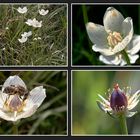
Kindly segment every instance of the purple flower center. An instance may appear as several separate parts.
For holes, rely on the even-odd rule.
[[[127,107],[128,102],[127,104],[127,98],[125,94],[121,91],[117,83],[114,87],[114,89],[111,95],[110,101],[110,105],[113,110],[118,111],[122,110]]]

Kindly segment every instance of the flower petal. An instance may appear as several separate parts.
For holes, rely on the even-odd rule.
[[[121,32],[121,26],[123,22],[124,18],[120,12],[114,8],[112,7],[111,7],[107,8],[107,9],[104,16],[103,21],[105,29],[105,30],[109,31],[107,30],[111,31],[110,30],[112,31]]]
[[[12,76],[8,77],[8,78],[4,83],[2,87],[2,93],[4,89],[4,88],[11,85],[19,85],[25,88],[26,90],[26,86],[22,79],[18,76],[16,75]]]
[[[130,63],[133,64],[134,64],[139,57],[139,55],[129,55],[128,53],[128,55],[130,59]]]
[[[4,102],[5,102],[8,95],[3,93],[4,92],[0,91],[0,108],[3,108]]]
[[[117,65],[119,65],[121,63],[122,59],[120,56],[113,56],[115,55],[111,56],[106,56],[100,55],[99,58],[99,60],[106,64]]]
[[[132,37],[133,35],[133,22],[131,17],[128,17],[123,21],[122,26],[122,30],[123,36],[126,36],[130,34]]]
[[[99,101],[96,101],[98,106],[102,111],[106,112],[106,108],[105,108],[104,104]]]
[[[134,99],[139,97],[140,90],[136,91],[130,98],[129,97],[128,104],[131,104]]]
[[[46,96],[46,93],[44,88],[42,87],[44,86],[41,86],[37,87],[30,91],[30,94],[27,100],[26,105],[24,109],[24,110],[28,110],[29,105],[30,107],[35,105],[39,107],[42,103]]]
[[[98,106],[102,111],[106,112],[106,113],[111,111],[112,109],[108,106],[107,106],[101,102],[100,101],[96,101]]]
[[[125,117],[130,117],[134,116],[137,112],[138,111],[134,112],[131,112],[127,111],[125,115],[127,116]]]
[[[100,46],[95,44],[95,45],[92,46],[93,51],[98,52],[99,52],[104,55],[109,56],[114,55],[114,52],[111,51],[111,49],[109,49],[109,46],[105,45]]]
[[[127,107],[129,111],[130,110],[134,109],[139,102],[139,100],[135,100],[137,101],[132,101],[134,102],[127,106],[129,107]]]
[[[99,94],[98,95],[102,100],[103,101],[104,101],[106,105],[110,106],[110,105],[109,101],[104,98]]]
[[[122,41],[117,44],[112,50],[114,53],[114,54],[119,52],[126,48],[127,46],[130,42],[133,36],[133,26],[132,19],[130,18],[126,18],[123,23],[123,27],[124,29],[126,25],[126,29],[125,30],[129,28],[129,30],[125,32],[127,33],[127,34]],[[128,26],[130,27],[127,27]]]
[[[20,113],[20,114],[17,115],[16,120],[18,120],[22,118],[26,118],[32,116],[36,111],[38,107],[39,106],[35,105],[30,108],[28,106],[28,110],[25,111]]]
[[[101,25],[95,24],[91,22],[90,22],[86,24],[86,27],[88,35],[93,44],[96,44],[100,46],[108,44],[107,43],[107,34],[103,26]]]
[[[133,55],[139,52],[140,48],[140,35],[134,35],[130,43],[129,43],[127,48],[128,48],[127,52],[132,55]]]
[[[14,113],[9,112],[11,113],[3,111],[3,108],[0,108],[0,118],[1,118],[8,121],[14,121],[15,120],[14,115]]]

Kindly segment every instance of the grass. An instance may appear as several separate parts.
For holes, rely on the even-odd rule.
[[[55,66],[60,65],[66,65],[67,53],[67,6],[63,4],[56,5],[52,4],[48,5],[36,4],[32,4],[34,5],[0,5],[0,57],[0,65],[29,65],[33,66],[40,65],[51,65]],[[42,21],[42,27],[40,28],[36,28],[29,26],[25,23],[28,19],[32,19],[35,18],[39,21]],[[24,43],[20,43],[17,39],[21,38],[21,34],[28,31],[32,31],[33,35],[29,37],[27,41]],[[28,10],[27,13],[23,14],[18,13],[17,8],[20,7],[25,7],[23,6],[27,6]],[[38,13],[39,8],[40,9],[50,10],[49,11],[48,15],[43,16]],[[41,36],[41,40],[33,40],[34,38],[39,36],[40,38]],[[6,29],[7,26],[10,29]]]
[[[36,113],[30,117],[29,118],[21,119],[18,127],[19,129],[19,134],[24,135],[22,134],[29,135],[37,134],[40,135],[65,135],[67,132],[67,85],[67,75],[66,71],[1,71],[0,74],[0,84],[2,85],[7,78],[12,75],[18,75],[22,78],[26,85],[29,90],[29,91],[35,87],[41,85],[43,85],[46,90],[46,94],[47,96],[43,102],[43,103],[38,109]],[[0,134],[2,134],[7,135],[12,134],[12,126],[13,126],[12,122],[8,122],[5,120],[0,119],[1,123],[0,124]]]

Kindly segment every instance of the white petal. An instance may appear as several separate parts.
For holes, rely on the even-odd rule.
[[[27,41],[27,37],[24,37],[24,36],[20,39],[17,40],[21,43],[25,43]]]
[[[126,113],[126,117],[130,117],[134,116],[137,112],[138,111],[134,112],[131,112],[127,111]]]
[[[99,58],[99,60],[106,64],[119,65],[120,64],[122,60],[121,61],[122,58],[118,56],[106,56],[100,55]]]
[[[129,55],[128,53],[128,55],[130,59],[130,63],[133,64],[134,64],[139,57],[139,55]]]
[[[32,108],[28,107],[28,110],[25,111],[18,114],[16,118],[16,120],[18,120],[22,118],[26,118],[32,116],[36,111],[38,107],[37,105],[33,105],[35,106],[30,107]]]
[[[0,108],[3,108],[3,106],[7,96],[6,94],[2,93],[2,91],[0,91]]]
[[[95,45],[92,46],[93,51],[98,52],[99,52],[104,55],[109,56],[114,55],[114,52],[110,51],[112,50],[108,48],[110,47],[106,45],[99,46],[95,44]]]
[[[27,110],[28,110],[29,105],[30,107],[36,105],[39,107],[42,103],[46,96],[46,93],[44,88],[42,87],[44,86],[40,86],[38,87],[37,87],[32,90],[31,91],[27,100],[27,101],[26,105],[24,109]]]
[[[24,8],[18,7],[17,11],[22,14],[26,13],[28,9],[26,8],[28,7],[22,7]]]
[[[131,103],[128,107],[127,106],[128,110],[130,110],[134,109],[139,102],[139,100],[135,100],[137,101],[133,101],[133,103]]]
[[[104,24],[106,30],[116,31],[117,32],[121,32],[121,26],[124,19],[124,18],[120,12],[114,8],[112,7],[111,7],[107,8],[107,9],[104,16],[103,20]]]
[[[93,44],[97,44],[99,46],[106,45],[107,43],[107,34],[103,26],[102,25],[98,25],[91,22],[90,22],[86,24],[86,27],[88,35]]]
[[[106,112],[105,109],[106,109],[104,104],[99,101],[97,101],[97,104],[98,106],[101,110]]]
[[[0,118],[1,118],[8,121],[15,121],[14,114],[12,113],[6,112],[5,113],[1,107],[0,109]]]
[[[49,10],[47,10],[41,9],[40,11],[39,9],[39,14],[44,16],[44,15],[48,14]]]
[[[130,26],[129,28],[130,28],[127,34],[122,41],[117,44],[112,50],[114,53],[117,53],[125,49],[130,42],[131,42],[133,35],[133,26],[132,19],[131,18],[127,18],[124,20],[125,26],[126,24]]]
[[[132,104],[131,103],[134,99],[139,97],[139,95],[138,95],[140,92],[140,90],[136,91],[130,98],[129,97],[128,104]]]
[[[127,52],[132,55],[133,55],[139,52],[140,48],[140,35],[134,35],[130,43],[127,48],[128,48]]]
[[[32,31],[28,31],[30,32],[25,32],[22,34],[20,35],[25,38],[31,36],[32,35]]]
[[[120,65],[120,66],[124,66],[127,65],[126,61],[122,58]]]
[[[25,23],[30,26],[32,26],[33,22],[33,20],[29,19],[25,22]]]
[[[97,95],[104,101],[106,105],[110,106],[110,105],[109,101],[104,98],[99,94]]]
[[[108,107],[104,106],[106,105],[102,103],[103,102],[97,101],[97,104],[100,109],[105,112],[108,112],[106,111],[110,112],[112,109]]]
[[[131,34],[132,37],[133,35],[133,23],[132,18],[128,17],[123,21],[122,26],[122,30],[123,36],[127,36],[127,35]]]
[[[19,85],[25,88],[26,90],[26,86],[24,82],[19,76],[16,75],[8,77],[8,80],[7,78],[2,87],[2,93],[4,89],[4,88],[11,85]]]

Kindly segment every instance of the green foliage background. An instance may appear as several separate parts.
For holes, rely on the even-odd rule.
[[[0,71],[0,84],[2,85],[7,78],[12,75],[19,75],[19,76],[25,83],[28,89],[29,90],[30,90],[37,86],[43,85],[46,90],[46,94],[47,96],[42,104],[34,115],[28,118],[22,119],[21,120],[19,124],[19,134],[26,134],[33,135],[31,134],[46,135],[65,135],[67,132],[67,81],[67,72],[65,71]],[[1,119],[0,128],[0,134],[4,134],[5,135],[14,133],[12,131],[13,123]]]
[[[138,90],[140,89],[139,82],[140,84],[140,71],[73,71],[72,76],[72,88],[73,86],[72,95],[72,134],[77,135],[111,135],[115,134],[116,135],[121,134],[119,122],[117,119],[112,118],[107,114],[100,110],[98,106],[97,105],[96,101],[101,99],[98,97],[98,93],[99,94],[106,98],[105,92],[106,94],[108,90],[109,89],[113,90],[113,84],[118,83],[120,88],[123,89],[123,88],[128,86],[132,88],[132,94],[133,94]],[[132,117],[127,119],[128,130],[129,134],[140,134],[140,102],[135,109],[132,111],[139,111],[136,115]]]

